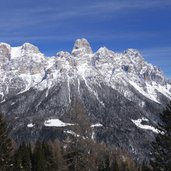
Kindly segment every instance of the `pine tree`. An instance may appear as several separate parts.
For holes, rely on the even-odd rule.
[[[77,171],[81,171],[79,170],[85,171],[92,170],[92,164],[90,160],[92,158],[91,147],[92,140],[91,139],[91,126],[90,122],[88,118],[88,115],[84,107],[80,101],[78,100],[80,99],[76,99],[72,101],[71,109],[68,114],[71,118],[71,121],[76,124],[70,128],[72,134],[70,137],[69,143],[67,145],[67,152],[65,156],[65,160],[66,160],[70,169],[70,170]]]
[[[51,161],[52,161],[51,164],[51,171],[67,171],[67,167],[63,157],[61,144],[60,143],[58,140],[56,140],[53,142],[50,141],[48,144],[50,148],[51,154],[52,152],[51,158],[52,156]]]
[[[164,110],[160,115],[160,116],[162,123],[161,125],[162,131],[156,138],[156,142],[154,144],[154,157],[155,157],[151,162],[155,170],[156,171],[170,171],[171,169],[171,102]]]
[[[12,167],[11,159],[12,145],[11,141],[8,137],[8,135],[6,127],[5,122],[2,117],[2,115],[0,115],[0,171],[6,171],[10,170],[11,165]]]
[[[32,165],[31,160],[32,156],[31,151],[31,145],[27,145],[24,143],[22,143],[16,151],[14,155],[14,165],[12,171],[32,171]]]
[[[54,160],[53,159],[53,154],[51,150],[50,149],[50,145],[49,147],[48,143],[42,142],[43,143],[38,142],[37,143],[34,150],[33,157],[32,168],[33,166],[33,171],[43,171],[52,170],[54,165],[53,164]]]
[[[33,157],[33,161],[32,163],[33,167],[33,171],[46,171],[46,164],[47,166],[46,161],[43,147],[41,143],[37,142],[34,150]]]

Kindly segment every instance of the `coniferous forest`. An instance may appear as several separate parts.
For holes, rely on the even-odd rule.
[[[114,146],[110,146],[102,143],[98,143],[94,142],[91,138],[84,138],[87,131],[88,120],[84,119],[84,114],[82,110],[78,108],[73,117],[77,118],[79,123],[82,118],[86,121],[84,123],[81,127],[79,124],[73,128],[75,132],[79,131],[79,135],[83,136],[73,136],[69,139],[64,142],[57,140],[43,142],[43,141],[35,143],[23,143],[19,145],[9,138],[5,122],[1,114],[0,119],[0,171],[171,171],[171,102],[163,111],[160,116],[161,120],[160,128],[161,132],[156,138],[156,140],[153,144],[153,157],[148,161],[150,162],[137,163],[135,159],[125,151]],[[77,117],[77,112],[81,113],[82,113],[82,116]]]

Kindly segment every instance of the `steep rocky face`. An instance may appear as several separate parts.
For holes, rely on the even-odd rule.
[[[76,40],[72,51],[72,55],[75,56],[81,56],[85,54],[92,54],[93,52],[88,41],[87,40],[83,38],[84,39],[78,39]]]
[[[64,122],[73,124],[72,113],[68,112],[74,107],[72,103],[76,100],[80,102],[85,110],[92,124],[98,124],[102,126],[95,128],[92,136],[95,141],[108,143],[117,145],[129,151],[141,159],[150,155],[150,142],[153,141],[156,135],[160,131],[156,128],[158,120],[158,114],[171,98],[171,84],[164,76],[161,70],[151,64],[146,62],[138,51],[133,49],[129,49],[122,53],[116,53],[104,47],[100,48],[97,52],[93,53],[89,43],[86,39],[78,39],[75,43],[72,53],[62,52],[57,53],[55,57],[50,58],[41,53],[38,48],[28,43],[16,48],[6,44],[0,44],[0,60],[2,60],[0,71],[0,110],[6,117],[9,122],[9,126],[11,129],[11,136],[18,141],[35,141],[44,137],[63,138],[67,137],[69,129],[68,127],[53,124],[58,119]],[[52,122],[48,128],[44,121]],[[55,131],[60,133],[56,135]]]
[[[3,64],[9,60],[11,56],[10,53],[11,55],[11,50],[10,45],[4,43],[0,43],[0,65],[3,66]]]

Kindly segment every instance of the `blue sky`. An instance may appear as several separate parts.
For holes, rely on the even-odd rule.
[[[146,60],[160,67],[164,72],[166,76],[171,78],[171,0],[83,0],[33,0],[7,0],[1,1],[0,8],[0,42],[6,42],[14,46],[22,45],[25,42],[29,42],[39,46],[40,50],[47,55],[54,55],[58,51],[62,50],[71,51],[75,39],[84,37],[90,42],[93,49],[95,52],[100,46],[105,46],[115,51],[123,51],[129,48],[134,48],[140,50]]]

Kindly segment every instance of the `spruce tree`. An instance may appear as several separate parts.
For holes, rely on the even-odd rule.
[[[11,141],[8,137],[8,135],[5,122],[3,118],[2,117],[1,113],[0,116],[0,171],[6,171],[10,170],[11,165],[12,167],[11,159],[12,145]]]
[[[162,133],[161,131],[156,138],[156,142],[154,144],[154,159],[152,160],[152,164],[155,170],[156,171],[171,171],[171,102],[163,111],[160,115],[160,116],[162,123],[161,125],[160,125],[162,129]]]
[[[14,155],[14,165],[12,170],[15,171],[32,171],[31,155],[31,146],[29,145],[24,144],[26,143],[22,143],[16,151]]]
[[[71,133],[70,135],[70,139],[67,145],[67,154],[65,155],[65,159],[67,162],[70,169],[71,170],[76,171],[83,170],[81,171],[86,171],[91,170],[92,166],[91,165],[90,159],[92,154],[91,153],[91,142],[92,144],[91,135],[92,135],[91,132],[92,131],[90,122],[88,116],[88,115],[83,105],[79,100],[80,99],[74,99],[71,105],[72,106],[68,114],[71,118],[70,118],[73,123],[75,123],[75,125],[71,127],[70,128]]]
[[[37,142],[37,143],[34,150],[33,156],[33,160],[32,164],[33,168],[33,171],[43,171],[54,170],[52,169],[53,167],[53,154],[51,150],[50,151],[50,146],[48,145],[49,144],[44,142],[40,143],[42,142]]]
[[[41,143],[38,142],[35,147],[33,155],[33,171],[46,171],[46,161],[44,153],[44,150]]]
[[[57,140],[53,141],[55,142],[50,141],[48,144],[50,148],[50,150],[52,154],[50,156],[51,160],[50,158],[51,162],[51,171],[67,171],[66,161],[65,163],[62,152],[62,148],[60,142]]]

